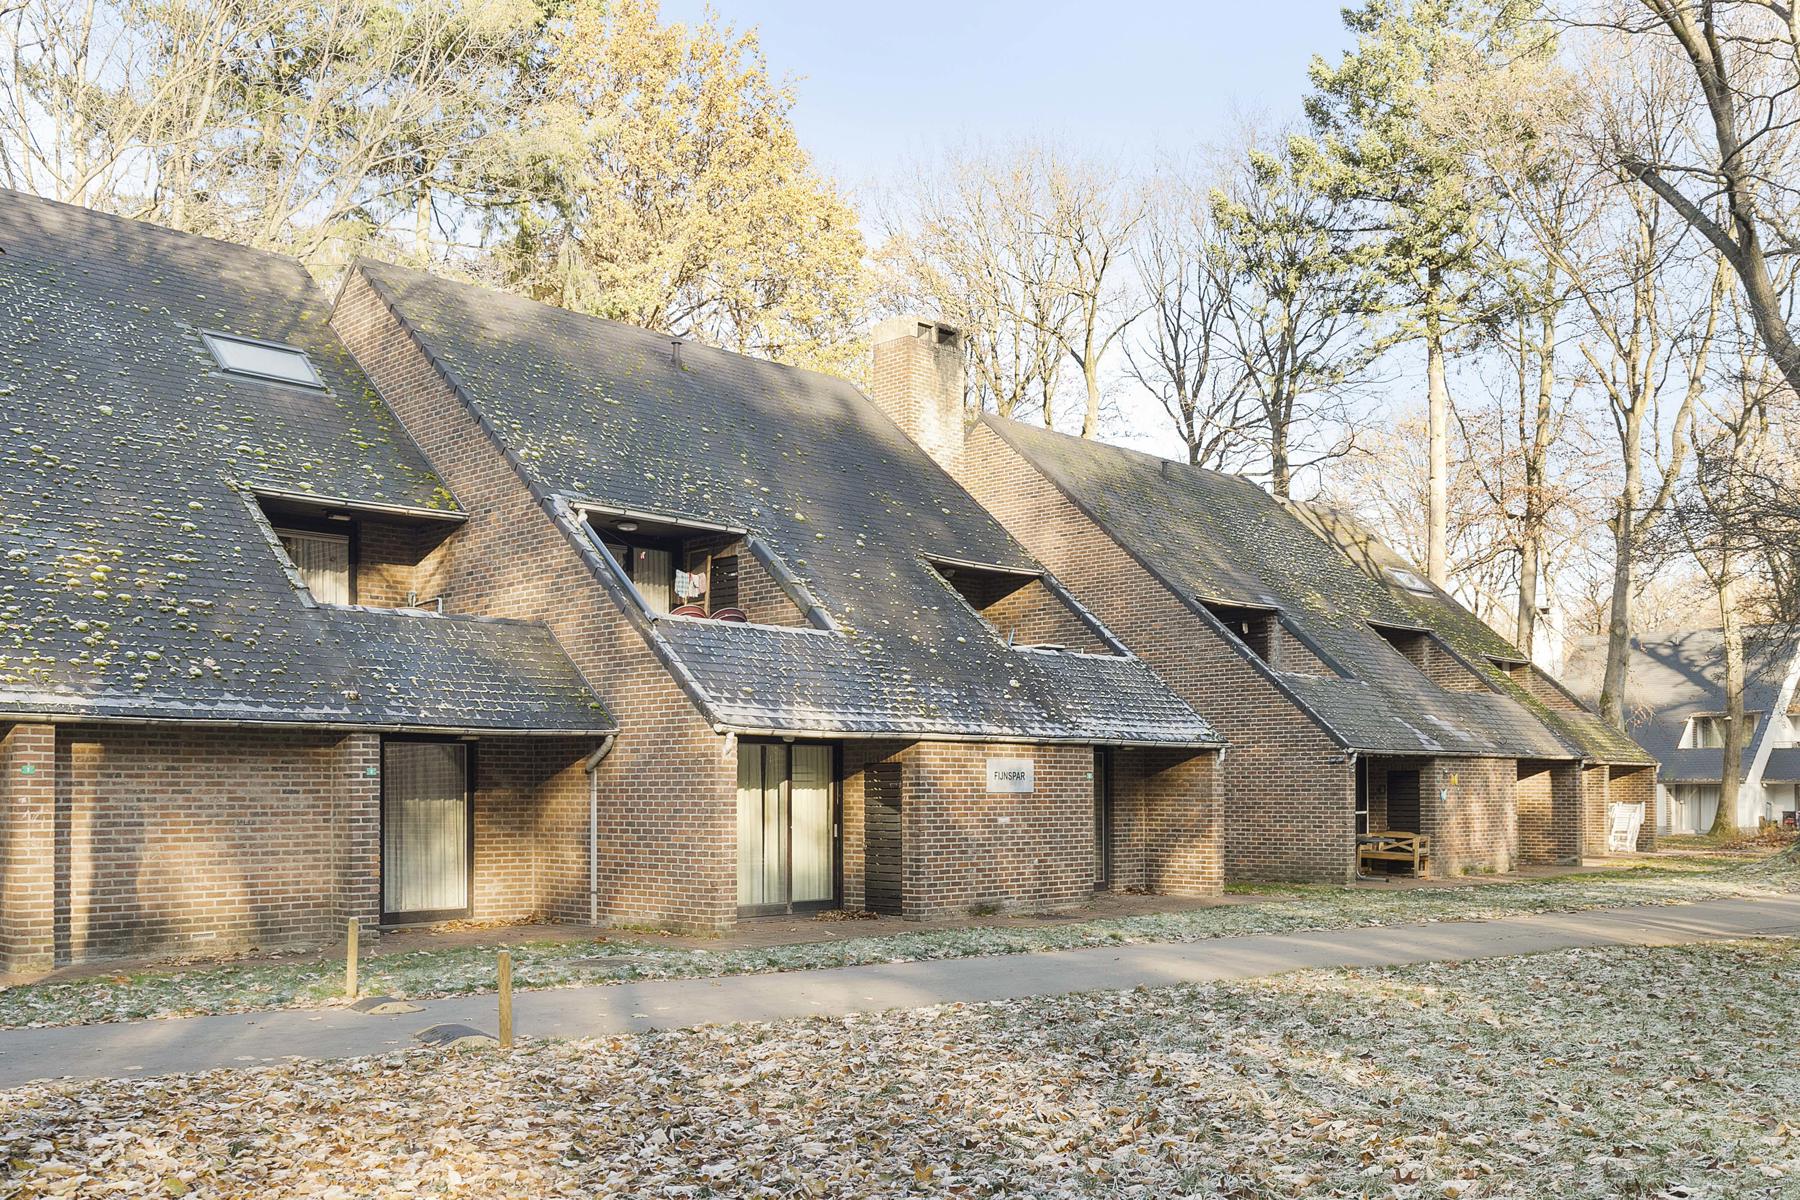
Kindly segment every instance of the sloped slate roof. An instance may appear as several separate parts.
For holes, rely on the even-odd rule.
[[[0,714],[351,724],[410,727],[598,730],[612,727],[546,629],[529,625],[308,606],[304,603],[247,504],[247,486],[454,515],[456,504],[325,322],[329,307],[299,264],[277,256],[0,190],[0,543]],[[330,389],[322,391],[220,374],[198,334],[203,329],[285,343],[304,349]]]
[[[1278,608],[1289,627],[1352,676],[1299,674],[1260,667],[1346,746],[1359,752],[1547,758],[1598,757],[1608,761],[1649,761],[1627,739],[1595,737],[1582,713],[1546,725],[1546,709],[1482,656],[1520,659],[1518,652],[1441,592],[1420,598],[1391,583],[1375,562],[1355,563],[1312,514],[1283,504],[1248,480],[991,417],[983,420],[1117,541],[1182,598]],[[1370,627],[1370,623],[1434,630],[1496,689],[1487,693],[1446,691],[1431,683]]]
[[[1603,720],[1561,682],[1533,666],[1531,670],[1541,683],[1562,693],[1575,707],[1556,706],[1546,703],[1493,662],[1523,662],[1526,655],[1486,623],[1438,587],[1422,593],[1402,586],[1391,573],[1396,569],[1411,570],[1413,566],[1343,510],[1315,504],[1293,504],[1292,510],[1334,544],[1396,603],[1412,614],[1412,623],[1432,630],[1503,695],[1515,701],[1586,758],[1617,765],[1649,765],[1653,760],[1635,741]]]
[[[1009,648],[924,561],[927,554],[1035,571],[1036,565],[1001,527],[853,387],[844,381],[688,343],[675,365],[669,337],[372,261],[358,267],[492,434],[511,452],[539,498],[565,497],[747,530],[780,558],[840,626],[839,632],[662,619],[647,632],[715,723],[743,731],[881,734],[1203,745],[1219,741],[1212,729],[1133,657],[1040,654]]]
[[[1661,764],[1661,777],[1668,782],[1719,782],[1723,754],[1717,749],[1681,749],[1679,745],[1690,717],[1724,712],[1722,633],[1717,628],[1646,632],[1632,638],[1625,696],[1627,728],[1636,741]],[[1781,629],[1751,629],[1745,635],[1745,711],[1767,714],[1774,708],[1796,651],[1794,634]],[[1598,696],[1603,680],[1606,638],[1582,638],[1568,649],[1566,674],[1571,686],[1584,696]],[[1764,717],[1744,746],[1743,768],[1747,770],[1769,722]],[[1764,777],[1774,779],[1774,759],[1786,751],[1775,749]]]

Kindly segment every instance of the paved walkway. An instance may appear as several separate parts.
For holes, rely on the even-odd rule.
[[[735,1021],[756,1021],[1095,990],[1247,978],[1306,968],[1372,966],[1483,958],[1579,947],[1667,945],[1757,936],[1800,936],[1800,898],[1723,900],[1479,921],[1348,929],[830,969],[697,980],[670,980],[517,993],[516,1016],[520,1036],[577,1037]],[[48,1029],[0,1031],[0,1088],[48,1077],[143,1076],[305,1059],[328,1059],[382,1053],[412,1045],[416,1031],[441,1021],[495,1029],[494,997],[481,995],[422,1001],[424,1012],[373,1018],[342,1009],[285,1011]]]

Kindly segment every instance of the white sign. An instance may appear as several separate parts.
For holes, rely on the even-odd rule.
[[[987,778],[987,792],[992,793],[1034,793],[1034,760],[1021,758],[991,758],[986,760]]]

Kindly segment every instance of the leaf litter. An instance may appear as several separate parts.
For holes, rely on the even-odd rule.
[[[158,1079],[33,1086],[0,1093],[0,1197],[247,1196],[1068,1197],[1791,1197],[1800,1194],[1800,1073],[1791,1068],[1791,1031],[1800,1025],[1800,941],[1766,940],[1678,947],[1565,951],[1469,963],[1295,973],[1261,980],[938,1007],[872,1015],[724,1026],[450,1054],[427,1051]]]

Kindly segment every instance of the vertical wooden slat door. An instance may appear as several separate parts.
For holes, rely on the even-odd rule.
[[[466,913],[469,909],[470,825],[467,746],[460,742],[386,742],[383,752],[383,911],[393,917],[421,919]]]
[[[864,769],[865,906],[872,912],[899,915],[902,910],[901,764],[888,762],[871,764]]]

